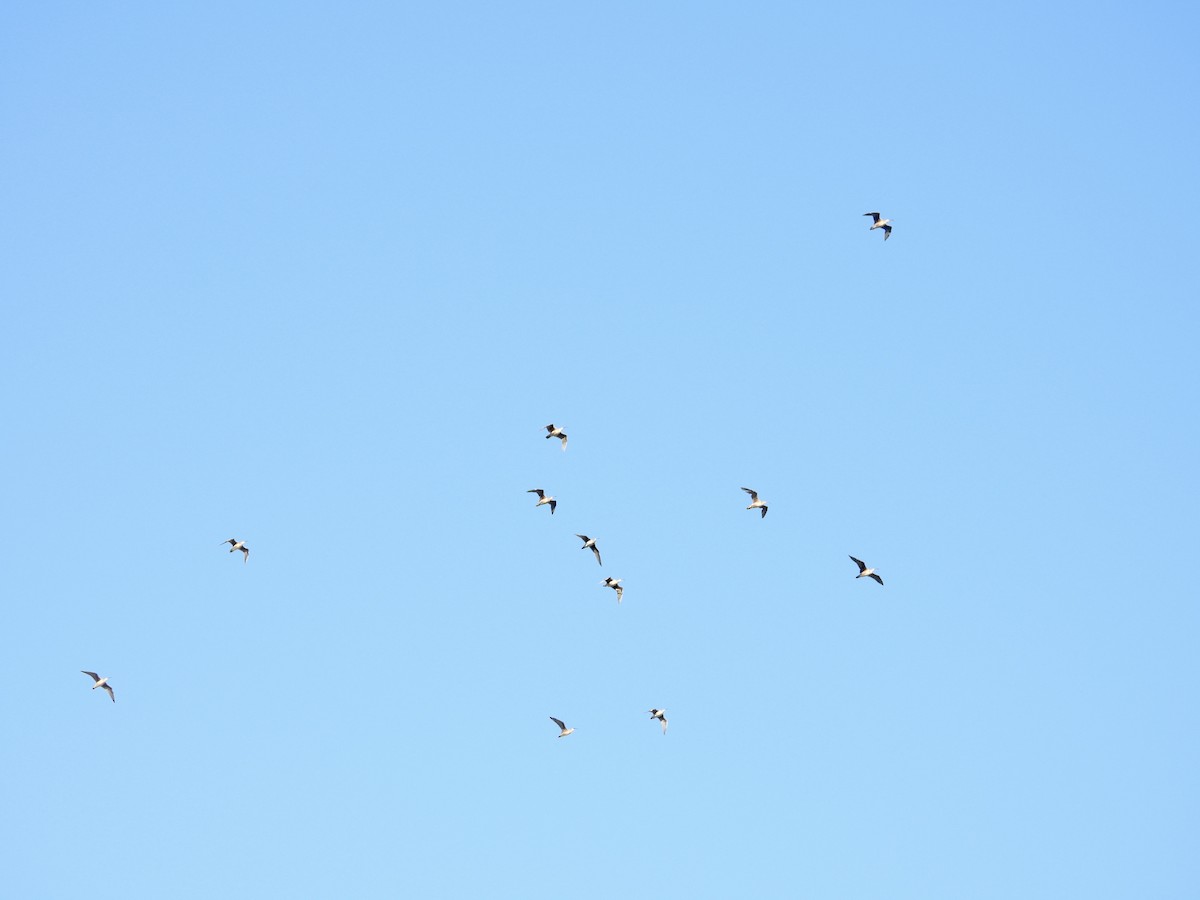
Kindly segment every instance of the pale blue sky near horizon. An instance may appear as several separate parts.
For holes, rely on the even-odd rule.
[[[0,678],[6,689],[0,894],[21,898],[398,897],[1194,898],[1200,890],[1195,555],[1196,384],[1197,10],[1184,4],[868,4],[809,10],[794,4],[302,3],[27,3],[0,12],[0,292],[3,299],[5,629]],[[861,214],[877,208],[896,222],[887,244]],[[83,668],[110,676],[118,702],[90,689]],[[856,579],[851,554],[878,568],[886,586]],[[532,507],[534,486],[559,497],[556,515]],[[761,492],[770,514],[747,512],[743,484]],[[605,565],[580,548],[575,531],[597,536]],[[551,421],[571,435],[566,454],[542,430]],[[218,545],[232,536],[251,546],[249,563]],[[648,719],[651,706],[668,710],[669,734]],[[599,582],[623,578],[623,604]],[[578,730],[558,741],[551,714]]]

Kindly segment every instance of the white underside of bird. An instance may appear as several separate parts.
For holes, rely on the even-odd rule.
[[[561,441],[562,450],[566,452],[568,441],[567,434],[552,423],[545,427],[548,433],[545,437],[548,439],[558,437]]]
[[[768,506],[764,501],[760,500],[756,491],[742,486],[743,491],[750,495],[752,502],[746,509],[761,509],[761,514],[760,518],[764,518],[767,513]]]
[[[600,584],[612,588],[616,592],[618,603],[621,602],[623,594],[623,587],[621,587],[620,583],[623,579],[617,579],[607,578]]]
[[[875,569],[867,567],[865,563],[858,559],[851,556],[852,561],[859,567],[859,573],[855,578],[870,577],[881,585],[884,585],[881,577],[877,574]]]
[[[585,535],[576,533],[576,536],[580,538],[584,543],[580,549],[591,549],[597,560],[598,564],[602,565],[600,553],[596,545],[596,540]]]
[[[103,688],[108,694],[111,700],[115,703],[115,696],[112,688],[108,683],[108,677],[101,678],[97,673],[84,670],[81,670],[82,673],[90,676],[94,682],[92,689]]]

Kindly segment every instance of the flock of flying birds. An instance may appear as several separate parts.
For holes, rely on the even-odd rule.
[[[547,496],[543,488],[533,488],[526,492],[536,494],[538,498],[534,508],[549,505],[551,516],[556,511],[557,499],[552,496]],[[765,518],[769,505],[760,498],[756,491],[742,486],[742,489],[752,500],[747,510],[759,509],[761,518]],[[583,542],[580,549],[592,551],[599,565],[603,565],[600,552],[595,539],[585,534],[575,533]],[[876,571],[857,558],[850,556],[860,571],[856,578],[868,577],[883,585],[883,581]],[[546,438],[559,438],[564,452],[568,444],[568,436],[563,430],[552,423],[545,426]],[[666,736],[668,721],[664,709],[653,708],[648,711],[652,720],[658,719],[661,723],[662,735]],[[602,584],[616,591],[617,602],[621,602],[624,590],[620,583],[623,579],[606,577]],[[559,738],[565,737],[575,732],[574,727],[568,728],[563,720],[550,715],[550,719],[560,729]],[[889,220],[880,221],[878,213],[867,213],[874,216],[876,224],[871,228],[881,227],[885,228],[885,241],[890,234]]]
[[[107,678],[86,670],[80,671],[94,679],[92,689],[103,688],[115,704],[114,691]],[[765,518],[769,505],[760,498],[756,491],[742,486],[752,501],[746,510],[760,509],[760,518]],[[548,504],[552,516],[557,506],[556,498],[546,495],[544,489],[536,488],[526,492],[537,494],[538,498],[535,508]],[[591,550],[599,565],[603,565],[601,555],[595,539],[585,534],[576,534],[583,542],[580,549]],[[850,556],[860,571],[856,578],[868,577],[883,585],[881,577],[861,560]],[[230,546],[229,553],[242,551],[244,563],[248,562],[249,549],[244,542],[235,537],[221,543]],[[547,439],[554,437],[559,438],[563,451],[567,449],[568,435],[552,423],[545,426]],[[622,600],[624,589],[619,578],[606,577],[601,584],[614,590],[619,604]],[[664,709],[653,708],[648,711],[652,720],[659,720],[665,737],[668,723]],[[552,716],[550,718],[560,729],[559,737],[566,737],[574,732],[575,728],[567,728],[562,720]],[[885,227],[885,241],[890,231],[888,220],[878,221],[878,213],[873,213],[877,223],[871,227]]]
[[[890,236],[893,227],[890,219],[882,219],[878,211],[863,214],[872,217],[873,223],[868,230],[883,229],[885,242]],[[526,492],[536,494],[538,498],[534,508],[549,505],[551,516],[555,511],[558,502],[554,496],[546,496],[544,489],[536,488]],[[83,674],[90,676],[94,682],[92,689],[103,688],[115,704],[115,695],[107,677],[101,678],[97,673],[81,670]],[[752,500],[747,510],[759,509],[761,514],[760,518],[765,518],[769,507],[753,489],[742,487]],[[568,445],[568,436],[563,430],[552,423],[545,427],[545,439],[558,438],[565,453]],[[869,577],[882,585],[883,581],[873,568],[869,568],[864,562],[852,556],[850,558],[860,569],[856,578]],[[230,553],[242,551],[244,563],[248,562],[249,549],[243,541],[233,537],[221,543],[230,545]],[[576,534],[583,542],[581,549],[591,549],[599,565],[603,564],[595,539],[583,534]],[[614,590],[619,604],[622,600],[624,589],[621,585],[622,579],[606,577],[601,584]],[[663,709],[650,709],[651,720],[660,720],[664,736],[667,729],[667,719]],[[567,728],[561,719],[549,717],[560,729],[559,737],[564,737],[574,732],[574,728]]]

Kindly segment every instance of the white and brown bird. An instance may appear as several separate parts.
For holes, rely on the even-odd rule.
[[[576,533],[576,536],[580,538],[584,543],[580,549],[591,549],[597,560],[598,564],[602,565],[600,553],[596,545],[595,539],[589,537],[585,535]]]
[[[537,494],[539,499],[535,506],[535,508],[548,504],[552,515],[553,515],[556,507],[556,499],[553,497],[547,497],[543,489],[531,489],[526,492]]]
[[[112,688],[108,683],[108,677],[101,678],[97,673],[84,670],[81,670],[82,673],[91,677],[94,682],[92,689],[103,688],[108,694],[111,700],[115,703],[115,696]]]
[[[891,219],[880,219],[880,212],[870,212],[863,215],[868,216],[872,216],[874,224],[868,230],[874,230],[881,227],[884,231],[884,241],[888,239],[892,230]]]
[[[231,545],[230,553],[240,550],[244,555],[244,563],[248,561],[249,548],[244,543],[234,538],[223,542],[223,544],[227,544]]]
[[[620,585],[621,579],[614,579],[610,577],[607,577],[601,584],[615,590],[618,602],[620,604],[623,594],[623,589]]]
[[[661,721],[662,732],[664,736],[667,731],[667,719],[665,715],[665,710],[659,709],[652,709],[647,712],[649,712],[652,720],[657,719]]]
[[[859,567],[859,573],[855,578],[869,577],[875,580],[881,585],[883,585],[883,581],[873,568],[868,568],[864,562],[850,555],[851,560]]]
[[[560,728],[561,732],[558,736],[560,738],[570,735],[576,730],[573,727],[568,729],[565,725],[563,721],[552,716],[548,717]]]
[[[568,437],[566,433],[552,423],[545,427],[548,433],[545,437],[548,439],[556,437],[560,439],[563,452],[567,450]]]
[[[752,502],[746,509],[748,510],[757,508],[761,510],[761,514],[760,518],[764,518],[767,513],[768,507],[764,501],[760,500],[757,492],[748,488],[742,487],[743,491],[750,495]]]

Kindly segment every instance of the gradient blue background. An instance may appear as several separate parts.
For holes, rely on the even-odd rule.
[[[411,897],[1190,898],[1200,893],[1196,590],[1197,8],[1187,4],[740,4],[11,3],[0,16],[3,447],[3,894],[16,898]],[[861,213],[877,209],[896,221],[886,246]],[[850,553],[879,568],[887,586],[856,579]],[[118,703],[90,689],[83,668],[110,676]],[[759,489],[771,514],[746,513],[742,485]],[[533,509],[532,486],[560,498],[557,515]],[[605,566],[578,549],[577,530],[598,537]],[[253,548],[248,566],[217,545],[231,536]],[[567,454],[541,430],[552,420],[571,435]],[[668,709],[666,738],[644,710]],[[623,577],[624,604],[598,582]],[[560,742],[549,714],[579,729]]]

